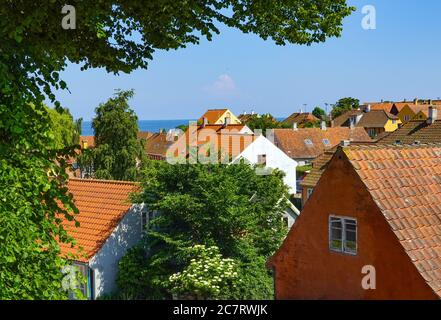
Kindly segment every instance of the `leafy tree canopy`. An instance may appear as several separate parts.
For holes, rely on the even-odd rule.
[[[282,199],[288,199],[287,187],[283,184],[283,174],[278,172],[265,176],[257,175],[253,167],[243,163],[232,165],[171,165],[164,162],[150,163],[146,170],[142,185],[143,191],[136,200],[146,203],[151,210],[158,210],[161,214],[151,222],[147,235],[141,257],[130,254],[120,262],[119,285],[122,290],[129,290],[136,298],[170,298],[170,276],[188,269],[188,250],[195,245],[216,246],[223,258],[233,259],[237,265],[238,281],[233,285],[222,290],[222,298],[245,299],[253,299],[272,298],[273,290],[272,279],[265,267],[265,261],[280,245],[287,232],[282,217],[286,204]],[[134,266],[140,269],[139,278],[133,279],[134,274],[127,274]],[[137,282],[135,293],[128,283]],[[182,291],[189,290],[185,286]]]
[[[339,100],[333,106],[332,112],[331,113],[333,118],[335,118],[346,112],[351,110],[358,109],[360,106],[360,101],[357,99],[351,97],[347,97]]]
[[[286,124],[280,122],[275,119],[272,115],[268,114],[260,115],[254,114],[249,117],[245,124],[253,131],[257,129],[262,130],[263,134],[265,134],[267,129],[285,128],[289,128],[290,126]]]
[[[324,110],[318,106],[313,109],[312,113],[315,117],[319,119],[323,119],[326,114],[325,110]]]
[[[344,0],[301,0],[279,1],[256,0],[150,1],[70,1],[76,10],[76,30],[64,30],[61,25],[64,0],[45,1],[3,0],[0,9],[0,214],[0,234],[5,240],[0,249],[0,298],[60,298],[60,261],[56,237],[67,241],[56,212],[60,212],[59,203],[63,203],[65,208],[75,209],[64,183],[67,178],[63,161],[73,150],[53,150],[54,138],[51,133],[50,118],[42,102],[47,98],[60,107],[53,90],[66,89],[67,85],[60,76],[68,61],[79,64],[84,68],[104,68],[109,72],[129,72],[141,67],[146,68],[155,50],[175,49],[198,43],[201,36],[210,39],[219,32],[217,25],[222,24],[239,29],[247,33],[254,33],[265,39],[271,38],[279,45],[289,43],[308,44],[325,41],[327,37],[340,36],[343,19],[353,11]]]
[[[95,134],[95,147],[86,151],[85,155],[79,157],[80,168],[84,169],[84,166],[92,166],[96,178],[103,179],[126,180],[132,181],[137,179],[138,171],[138,161],[142,161],[144,152],[141,142],[137,137],[139,130],[138,123],[138,119],[134,111],[129,108],[128,100],[133,96],[134,92],[131,90],[127,91],[119,91],[105,103],[96,108],[96,116],[93,120],[92,124]]]
[[[51,121],[52,133],[54,137],[55,148],[60,149],[78,144],[81,132],[78,126],[81,122],[81,120],[75,122],[68,109],[61,109],[63,108],[53,109],[49,108],[47,109]]]

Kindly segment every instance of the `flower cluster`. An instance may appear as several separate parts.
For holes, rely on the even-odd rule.
[[[171,291],[182,298],[189,297],[200,299],[217,298],[224,288],[235,285],[234,283],[238,280],[237,263],[232,259],[223,259],[218,247],[214,246],[208,248],[202,245],[195,245],[189,250],[191,259],[189,261],[189,265],[181,272],[176,273],[169,277]]]

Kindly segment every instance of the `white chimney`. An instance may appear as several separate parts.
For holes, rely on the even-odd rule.
[[[346,147],[350,146],[350,140],[342,140],[340,144],[342,147]]]
[[[327,131],[326,121],[321,121],[321,130],[325,131],[326,129]]]
[[[293,130],[296,131],[298,130],[297,123],[298,122],[294,122],[293,125]]]
[[[366,108],[366,112],[370,112],[371,110],[371,106],[369,103]]]
[[[208,119],[205,117],[204,116],[202,126],[205,127],[208,123]]]
[[[431,106],[433,105],[429,106],[429,113],[427,121],[428,124],[432,124],[437,120],[438,116],[438,111],[436,106]]]

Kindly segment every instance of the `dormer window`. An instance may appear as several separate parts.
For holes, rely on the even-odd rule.
[[[313,142],[309,139],[305,139],[304,142],[307,146],[313,146]]]
[[[331,146],[330,141],[328,139],[324,139],[322,140],[324,145],[324,146],[329,147]]]

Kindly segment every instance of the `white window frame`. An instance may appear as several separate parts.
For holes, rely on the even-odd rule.
[[[356,256],[358,252],[358,222],[356,218],[352,217],[344,216],[330,215],[328,221],[328,246],[330,251],[343,254],[349,255]],[[341,242],[342,240],[342,245],[340,249],[332,248],[331,243],[332,243],[331,220],[334,219],[340,219],[340,220],[342,227],[342,237]],[[351,221],[355,222],[355,251],[349,250],[347,250],[346,243],[346,223],[344,223],[348,220],[352,220]]]
[[[262,165],[266,167],[267,163],[267,154],[258,154],[257,159],[257,161],[258,165]],[[264,162],[261,160],[264,159]]]

